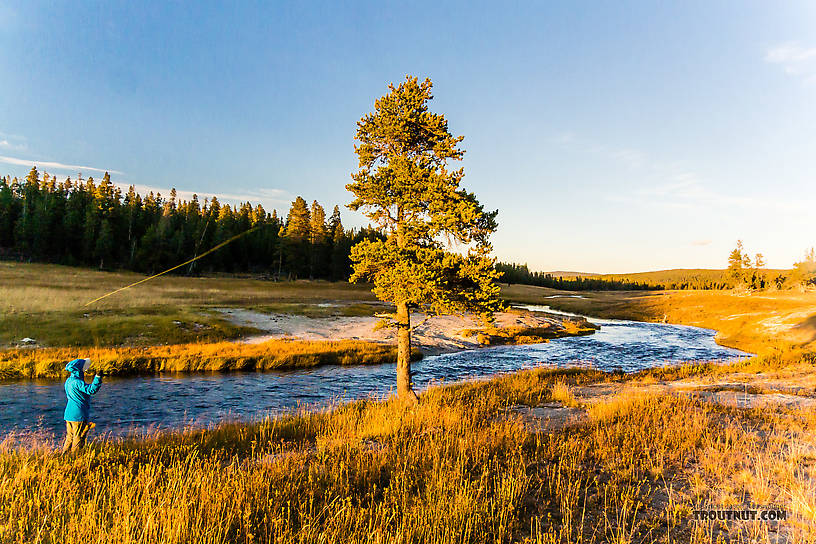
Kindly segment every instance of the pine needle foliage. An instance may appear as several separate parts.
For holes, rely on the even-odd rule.
[[[393,320],[399,331],[398,390],[400,396],[411,395],[409,383],[402,383],[410,345],[410,311],[417,308],[428,314],[476,313],[488,321],[502,306],[489,236],[497,229],[496,211],[487,212],[473,194],[461,187],[464,169],[448,169],[448,162],[461,160],[465,152],[459,146],[464,137],[451,135],[445,115],[429,111],[432,84],[429,78],[420,83],[416,77],[408,76],[399,86],[389,85],[389,93],[375,101],[375,109],[358,122],[355,151],[359,158],[359,171],[351,175],[353,182],[346,187],[355,196],[349,207],[363,212],[385,236],[385,240],[366,240],[355,245],[351,252],[353,271],[351,281],[372,281],[375,296],[395,305],[397,310]]]

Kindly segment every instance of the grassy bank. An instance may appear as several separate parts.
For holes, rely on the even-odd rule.
[[[97,442],[77,458],[62,458],[30,438],[22,445],[9,438],[0,448],[0,542],[115,542],[119,543],[178,542],[548,542],[772,542],[780,529],[788,542],[815,542],[812,438],[816,435],[816,418],[810,413],[729,409],[677,396],[626,395],[588,406],[581,424],[536,434],[516,415],[518,407],[543,405],[555,398],[570,398],[577,387],[611,378],[597,371],[536,370],[484,382],[437,388],[425,393],[420,404],[409,409],[394,402],[358,402],[327,412],[283,416],[248,425],[224,424],[207,431],[191,430],[148,436],[125,443]],[[692,511],[707,504],[736,508],[753,503],[777,503],[789,513],[785,524],[693,522]]]
[[[555,309],[603,318],[660,321],[710,328],[718,331],[716,339],[720,344],[756,353],[762,353],[794,347],[816,350],[816,293],[803,293],[791,291],[759,292],[748,294],[725,291],[672,291],[652,292],[630,291],[600,292],[568,292],[531,286],[511,285],[502,288],[502,295],[509,301],[520,303],[545,304]]]
[[[354,340],[328,341],[271,340],[257,344],[242,344],[229,342],[211,343],[197,343],[139,348],[90,348],[79,352],[74,348],[17,349],[0,352],[0,379],[21,378],[58,377],[65,375],[63,368],[68,361],[81,356],[92,359],[91,372],[101,370],[110,375],[126,375],[168,372],[224,371],[237,370],[264,370],[307,367],[322,365],[369,364],[393,363],[396,359],[396,350],[394,346]],[[421,352],[414,351],[415,359],[421,358]]]
[[[85,307],[88,301],[146,277],[130,272],[106,272],[89,269],[52,265],[0,262],[0,346],[9,347],[24,338],[33,338],[40,346],[138,346],[232,339],[257,331],[232,325],[212,308],[233,307],[320,317],[335,315],[373,315],[375,300],[368,287],[319,281],[277,282],[237,277],[199,277],[163,276]]]
[[[134,273],[118,273],[51,265],[0,262],[0,347],[11,347],[24,338],[34,338],[39,346],[74,346],[78,347],[135,346],[228,340],[259,332],[252,328],[235,326],[213,309],[227,307],[319,317],[343,315],[373,315],[380,308],[367,286],[317,281],[279,282],[237,277],[198,277],[164,276],[86,307],[85,302],[145,277]],[[719,331],[717,339],[721,344],[757,352],[783,347],[816,345],[816,294],[785,291],[738,294],[726,291],[600,292],[569,292],[531,286],[511,285],[502,288],[502,294],[509,302],[545,304],[557,309],[599,317],[671,322],[712,328]]]

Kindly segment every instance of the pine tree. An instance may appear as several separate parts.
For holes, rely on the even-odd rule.
[[[738,240],[736,246],[729,255],[728,262],[728,274],[736,283],[740,283],[744,276],[745,261],[748,255],[744,253],[744,248],[742,240]]]
[[[327,238],[326,218],[324,208],[314,199],[311,209],[310,216],[310,242],[315,245],[324,243]]]
[[[332,214],[328,222],[328,235],[334,242],[338,235],[338,229],[342,231],[342,224],[339,207],[338,205],[335,205],[333,209]]]
[[[375,102],[375,110],[359,120],[356,136],[360,170],[352,175],[353,183],[346,185],[356,198],[348,205],[352,210],[362,210],[384,236],[385,240],[365,240],[352,247],[353,281],[372,281],[376,297],[396,305],[396,313],[391,320],[398,333],[397,390],[400,399],[416,401],[410,380],[411,323],[410,311],[417,308],[429,314],[477,312],[487,321],[502,307],[488,236],[496,229],[496,212],[486,212],[473,194],[459,186],[464,174],[462,169],[449,171],[446,166],[448,161],[461,159],[464,153],[458,146],[464,137],[454,137],[449,131],[445,116],[428,111],[432,83],[427,79],[420,84],[414,76],[397,86],[389,85],[390,92]],[[465,253],[454,252],[450,242],[461,244]]]
[[[802,261],[795,263],[791,275],[791,281],[802,286],[816,285],[816,249],[812,248],[805,253],[805,257]]]
[[[291,206],[287,219],[286,235],[289,239],[303,241],[309,241],[311,225],[311,213],[306,202],[302,197],[298,196]]]
[[[14,233],[15,243],[22,253],[26,255],[31,259],[33,257],[34,243],[36,232],[36,224],[35,209],[39,198],[40,178],[39,173],[36,167],[32,167],[25,180],[22,190],[22,200],[21,212],[14,227]]]
[[[136,249],[136,234],[135,229],[137,225],[139,209],[141,202],[138,198],[133,185],[130,185],[125,200],[125,205],[126,213],[125,220],[126,224],[127,240],[128,265],[132,267]]]
[[[292,205],[287,218],[286,233],[286,265],[290,276],[294,278],[303,277],[309,275],[310,261],[311,212],[306,202],[302,197],[298,196]]]
[[[10,182],[6,177],[0,178],[0,248],[12,248],[14,245],[13,229],[17,218],[18,202],[13,193]]]
[[[328,232],[326,224],[326,218],[324,208],[314,199],[311,209],[310,234],[310,260],[309,277],[314,278],[316,274],[325,269],[329,262],[331,249],[329,242]]]
[[[103,219],[101,223],[98,236],[96,240],[94,255],[99,261],[99,268],[103,269],[106,258],[110,261],[114,246],[114,238],[112,228],[109,219]]]
[[[278,279],[285,262],[293,277],[308,275],[316,278],[347,279],[350,270],[348,254],[353,239],[344,231],[337,206],[327,225],[324,208],[315,201],[310,208],[302,198],[294,203],[288,227],[282,223],[275,212],[268,214],[261,205],[242,204],[237,207],[222,206],[218,199],[205,200],[202,208],[195,194],[190,201],[180,200],[175,190],[170,191],[168,201],[151,192],[142,197],[132,186],[124,193],[113,183],[109,174],[105,174],[98,184],[90,177],[86,183],[80,175],[75,183],[70,177],[60,184],[55,177],[34,167],[24,180],[0,178],[0,253],[22,256],[31,260],[109,268],[118,267],[142,271],[158,271],[195,256],[219,243],[254,227],[263,227],[184,269],[189,274],[199,269],[229,271],[276,270]],[[371,233],[355,233],[355,240],[362,240]]]
[[[351,241],[343,228],[339,208],[336,204],[329,222],[329,229],[332,240],[332,249],[330,265],[330,276],[332,280],[347,280],[351,273],[349,256],[351,245]]]

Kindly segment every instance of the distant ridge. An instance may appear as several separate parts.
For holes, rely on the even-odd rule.
[[[649,290],[724,289],[733,287],[734,279],[727,269],[693,269],[679,268],[642,272],[620,273],[590,273],[574,271],[554,271],[544,272],[530,271],[527,265],[511,263],[497,263],[497,268],[502,274],[502,282],[524,284],[566,290]],[[779,284],[784,280],[787,270],[762,268],[759,278],[765,284]]]
[[[676,268],[674,269],[664,269],[652,271],[613,273],[582,272],[574,271],[544,271],[543,274],[550,274],[554,276],[569,276],[573,277],[577,276],[590,277],[624,277],[648,275],[655,274],[655,275],[676,274],[689,274],[722,273],[726,269],[696,269]]]
[[[620,273],[591,273],[560,271],[547,272],[543,274],[549,274],[556,278],[563,277],[564,279],[580,277],[586,279],[592,278],[610,280],[623,280],[635,282],[663,284],[676,284],[689,282],[693,283],[706,282],[720,282],[726,277],[727,269],[694,269],[676,268],[670,269],[642,272]],[[764,273],[770,277],[787,273],[786,269],[763,269]]]
[[[570,271],[545,271],[544,274],[549,274],[556,277],[562,276],[565,277],[588,276],[600,276],[603,274],[582,272]]]

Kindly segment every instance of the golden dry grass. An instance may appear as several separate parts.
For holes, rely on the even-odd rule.
[[[554,383],[551,388],[550,393],[552,400],[559,402],[564,405],[570,407],[578,407],[578,402],[573,393],[571,386],[562,380],[559,380]]]
[[[361,401],[326,412],[285,415],[252,424],[224,424],[208,430],[184,430],[118,442],[98,441],[78,457],[61,457],[42,444],[7,439],[0,449],[0,543],[66,542],[169,543],[250,542],[547,542],[774,542],[774,530],[781,529],[788,542],[815,542],[814,446],[816,419],[812,414],[725,409],[690,398],[647,395],[620,397],[591,406],[586,423],[559,431],[531,435],[508,407],[552,401],[553,384],[563,388],[604,378],[600,372],[536,370],[484,382],[436,388],[424,394],[418,406],[406,407],[395,402]],[[704,504],[739,508],[755,502],[779,504],[790,515],[785,525],[693,523],[690,512]]]
[[[332,341],[304,341],[280,339],[254,344],[245,344],[228,342],[212,343],[197,343],[139,348],[90,348],[82,352],[81,356],[92,360],[91,372],[100,370],[112,375],[126,375],[165,372],[189,372],[243,370],[264,370],[315,366],[326,364],[374,364],[391,363],[396,360],[396,347],[389,345],[354,340]],[[35,350],[27,349],[16,349],[0,352],[0,379],[19,378],[58,377],[64,374],[63,369],[67,362],[78,357],[78,350],[70,348],[48,348]],[[421,352],[414,350],[414,359],[421,357]]]
[[[659,321],[710,328],[718,331],[717,343],[755,353],[761,353],[793,347],[816,348],[816,293],[793,291],[757,292],[749,294],[727,291],[673,291],[651,292],[628,291],[590,292],[567,292],[531,286],[511,285],[502,288],[502,295],[510,301],[549,305],[555,309],[603,318]],[[562,297],[550,298],[562,294],[579,295],[584,298]]]

